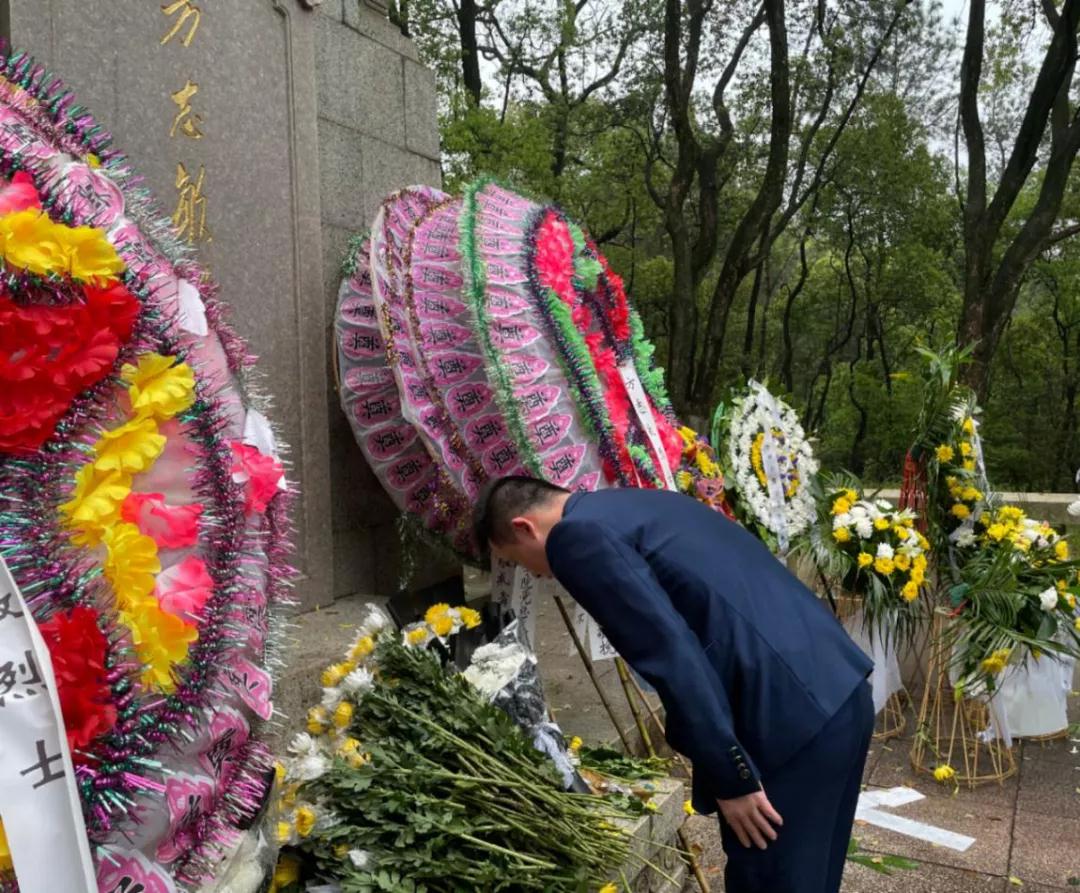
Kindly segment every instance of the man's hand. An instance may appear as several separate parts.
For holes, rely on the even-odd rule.
[[[763,850],[767,848],[767,841],[776,841],[777,833],[773,826],[780,827],[784,824],[781,817],[774,809],[763,790],[734,799],[717,801],[719,808],[724,819],[734,832],[742,845],[749,848],[752,844]]]

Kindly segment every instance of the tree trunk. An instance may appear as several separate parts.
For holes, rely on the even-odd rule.
[[[474,107],[479,107],[482,93],[482,84],[477,36],[477,0],[459,0],[457,15],[461,48],[462,72],[464,87]]]

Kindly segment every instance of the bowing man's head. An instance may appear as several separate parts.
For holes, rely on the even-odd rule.
[[[519,564],[537,576],[550,576],[551,572],[546,553],[547,537],[553,527],[561,520],[564,506],[570,495],[569,491],[539,479],[523,476],[508,476],[491,481],[480,495],[474,510],[474,536],[481,552],[490,551],[496,557]]]

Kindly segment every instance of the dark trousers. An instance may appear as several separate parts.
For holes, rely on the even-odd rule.
[[[864,767],[875,721],[870,686],[865,682],[808,745],[777,771],[762,780],[763,789],[784,823],[778,830],[778,839],[763,850],[743,847],[724,821],[720,820],[724,849],[728,857],[725,875],[725,893],[837,893],[840,888]]]

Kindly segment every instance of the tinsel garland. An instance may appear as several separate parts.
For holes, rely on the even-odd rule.
[[[96,766],[80,765],[77,774],[91,837],[99,842],[132,817],[142,795],[160,794],[162,765],[154,757],[164,744],[179,744],[189,735],[219,676],[218,660],[224,645],[248,641],[253,619],[265,625],[266,608],[245,605],[240,597],[251,582],[241,572],[261,546],[267,560],[267,606],[279,606],[286,600],[292,571],[284,561],[289,550],[287,508],[292,493],[281,492],[272,501],[258,533],[248,530],[239,486],[231,480],[229,447],[220,440],[227,418],[218,397],[200,379],[197,402],[182,420],[186,432],[203,451],[202,465],[192,483],[207,505],[226,506],[223,513],[206,512],[202,521],[208,569],[216,585],[199,638],[174,694],[150,703],[138,703],[129,678],[137,668],[128,642],[106,616],[108,678],[119,712],[116,728],[103,741]],[[24,590],[35,616],[43,620],[50,610],[100,602],[96,595],[101,574],[61,537],[41,493],[54,491],[83,459],[85,446],[68,438],[105,412],[118,385],[115,374],[76,399],[51,440],[36,456],[4,460],[1,466],[12,481],[3,498],[15,508],[0,513],[0,547]],[[220,340],[244,406],[256,405],[243,374],[253,362],[242,342],[225,324],[214,286],[202,281],[201,271],[187,259],[188,251],[144,189],[138,186],[124,157],[110,147],[110,138],[74,100],[59,80],[48,79],[45,68],[20,53],[0,57],[0,74],[27,92],[53,120],[49,136],[66,152],[104,169],[123,194],[126,216],[181,277],[198,284],[210,325]],[[183,868],[183,880],[193,884],[206,875],[235,828],[255,814],[267,783],[239,782],[206,819]],[[124,248],[120,248],[128,267],[124,282],[144,307],[137,332],[118,358],[116,367],[151,347],[179,358],[185,353],[164,335],[173,321],[159,317],[153,292],[143,284]],[[45,208],[57,219],[78,224],[71,209],[59,207],[58,178],[36,184]],[[33,174],[35,165],[14,152],[3,159],[3,173],[25,170]],[[271,623],[266,631],[266,654],[276,653],[281,632]],[[265,759],[252,744],[250,771],[257,776],[265,767]],[[26,114],[30,126],[46,127],[39,115]],[[16,95],[10,105],[21,113]]]

